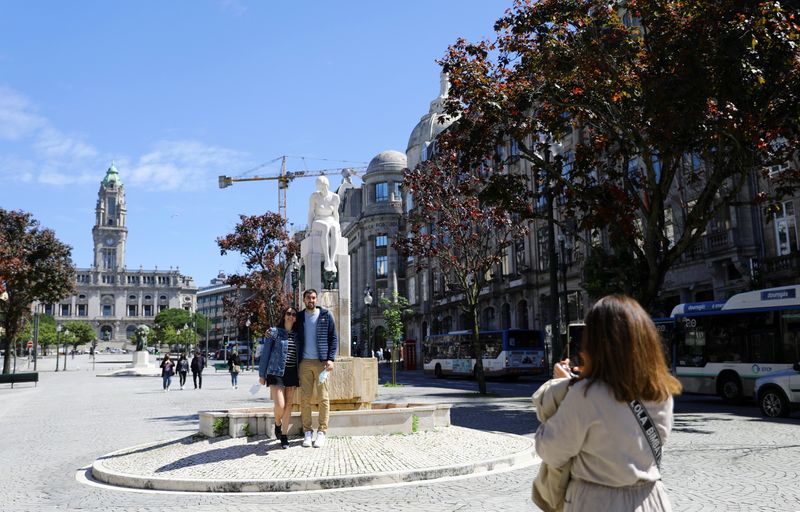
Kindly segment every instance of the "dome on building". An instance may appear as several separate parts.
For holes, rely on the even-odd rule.
[[[109,186],[118,187],[122,185],[121,179],[117,170],[113,162],[112,163],[108,170],[106,175],[102,181],[102,185],[109,187]]]
[[[442,123],[440,120],[444,111],[444,104],[448,95],[449,87],[448,77],[446,73],[440,73],[440,93],[438,97],[431,102],[429,112],[422,116],[410,135],[406,151],[408,168],[412,169],[424,159],[423,155],[429,143],[435,139],[439,134],[452,124],[453,119],[447,117]]]
[[[366,173],[381,172],[401,171],[405,169],[407,165],[407,160],[406,155],[398,151],[392,150],[388,150],[380,153],[372,159],[368,166]]]

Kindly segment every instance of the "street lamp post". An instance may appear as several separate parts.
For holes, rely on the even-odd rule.
[[[63,328],[61,324],[57,324],[56,330],[57,332],[56,354],[56,361],[55,372],[59,372],[59,354],[58,352],[60,344],[60,339],[61,333]]]
[[[248,318],[245,323],[246,329],[246,335],[247,345],[250,357],[249,357],[248,361],[250,366],[252,366],[253,351],[252,349],[250,337],[250,328],[251,322],[250,318]]]
[[[568,289],[567,276],[567,269],[568,265],[567,256],[567,241],[562,233],[558,237],[560,252],[560,263],[561,277],[563,285],[562,314],[563,329],[566,334],[566,338],[565,339],[567,356],[569,357],[569,335],[568,331],[569,321]]]
[[[69,330],[65,328],[64,333],[65,344],[64,349],[64,356],[63,371],[66,371],[67,355],[67,351],[66,347],[68,342],[67,341],[67,337],[69,334]],[[57,355],[57,364],[58,362],[58,353]]]
[[[291,272],[291,279],[292,289],[294,297],[294,301],[296,309],[300,310],[299,285],[299,270],[300,268],[299,261],[296,254],[293,254],[291,260],[290,264]]]
[[[370,319],[370,309],[373,299],[370,288],[371,287],[367,286],[364,292],[364,304],[366,305],[367,313],[367,357],[373,357],[371,338]]]

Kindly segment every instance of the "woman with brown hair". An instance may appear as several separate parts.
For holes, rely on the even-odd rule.
[[[296,322],[298,312],[294,307],[289,307],[284,310],[283,315],[276,326],[272,328],[264,344],[259,362],[259,384],[269,386],[274,406],[275,435],[280,441],[281,446],[284,450],[289,447],[287,434],[292,410],[294,393],[299,384],[298,366],[302,356],[302,336],[298,336]]]
[[[581,354],[583,365],[580,378],[573,384],[553,415],[541,424],[536,434],[536,451],[545,463],[558,469],[571,462],[570,477],[564,504],[564,511],[604,510],[625,511],[669,511],[671,506],[661,481],[660,467],[661,447],[667,440],[673,424],[673,396],[681,392],[681,385],[669,372],[660,337],[650,317],[636,301],[626,296],[612,295],[600,299],[590,310],[585,320]]]

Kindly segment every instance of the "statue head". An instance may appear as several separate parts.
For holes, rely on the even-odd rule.
[[[330,184],[328,178],[324,175],[320,175],[316,180],[316,188],[320,193],[326,194],[329,190]]]

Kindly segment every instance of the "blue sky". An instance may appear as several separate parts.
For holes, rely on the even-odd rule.
[[[54,229],[58,238],[73,247],[73,259],[80,268],[91,265],[94,210],[100,180],[113,159],[125,186],[128,212],[127,268],[177,267],[203,287],[220,270],[230,273],[242,270],[239,256],[220,256],[214,239],[232,230],[240,215],[278,211],[276,182],[241,183],[220,191],[217,175],[237,175],[282,155],[294,156],[288,160],[288,170],[323,169],[363,164],[385,149],[405,150],[411,130],[439,92],[439,67],[434,63],[459,36],[473,41],[491,35],[494,21],[511,5],[511,0],[299,1],[292,2],[232,0],[29,2],[0,1],[0,208],[29,211],[46,227]],[[299,228],[305,225],[307,199],[313,188],[313,179],[295,179],[288,191],[288,217]],[[254,173],[268,176],[280,170],[277,162]]]

